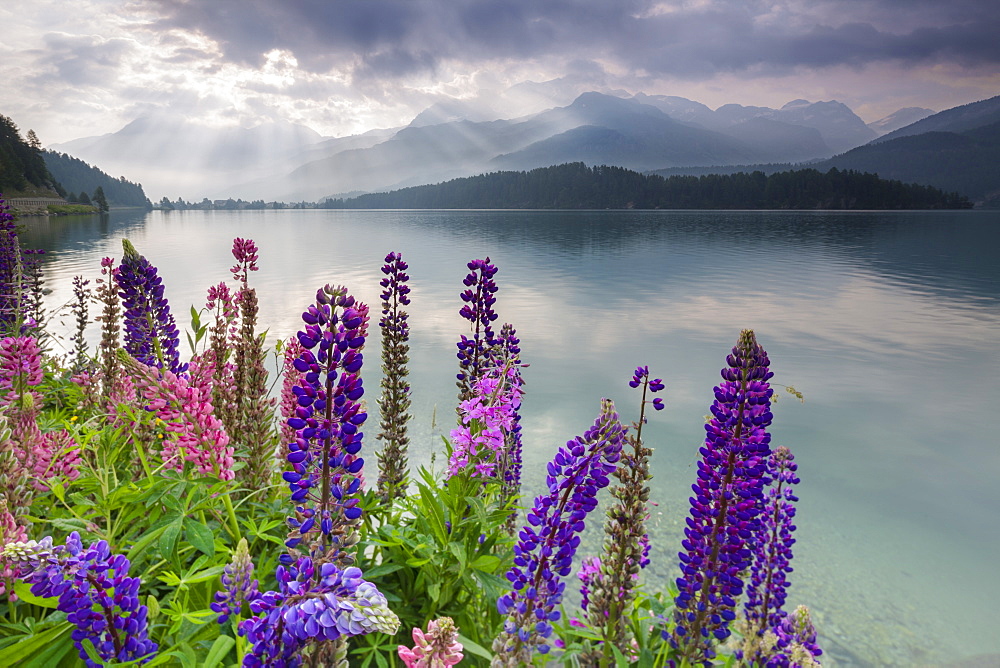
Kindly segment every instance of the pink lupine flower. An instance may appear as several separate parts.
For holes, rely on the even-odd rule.
[[[6,499],[0,494],[0,547],[13,542],[23,542],[28,540],[27,528],[19,522],[15,516],[9,511]],[[0,555],[0,597],[7,596],[9,601],[13,601],[17,599],[12,587],[12,581],[18,574],[12,564],[4,557]]]
[[[49,487],[45,482],[55,477],[74,480],[80,475],[77,469],[79,461],[79,445],[68,431],[63,430],[41,434],[32,451],[31,464],[32,472],[34,476],[33,485],[37,491],[48,491]]]
[[[226,480],[233,480],[233,449],[229,444],[229,437],[220,421],[214,414],[212,403],[212,378],[214,369],[210,362],[196,357],[191,361],[187,380],[165,369],[161,370],[139,364],[134,365],[141,395],[148,403],[147,407],[162,421],[165,429],[172,437],[164,440],[160,455],[166,465],[180,469],[185,461],[191,462],[198,473]]]
[[[520,405],[522,391],[520,383],[512,382],[517,369],[509,367],[500,369],[494,368],[486,371],[472,383],[473,397],[461,402],[459,409],[463,426],[451,431],[453,447],[448,472],[450,476],[456,475],[471,464],[473,477],[493,477],[496,472],[496,466],[503,458],[506,445],[506,436],[515,426],[515,412]]]
[[[35,386],[41,383],[43,378],[41,366],[41,352],[34,337],[5,337],[0,342],[0,390],[7,390],[6,404],[16,398],[20,398],[19,394],[25,391],[28,386]]]
[[[401,645],[397,647],[398,655],[407,668],[444,668],[458,664],[463,657],[463,646],[458,640],[458,630],[451,618],[447,617],[443,617],[428,622],[426,633],[419,628],[411,630],[415,646],[411,649]]]
[[[284,446],[295,441],[296,437],[296,429],[288,425],[288,419],[296,416],[297,397],[292,388],[303,383],[304,372],[295,369],[294,361],[302,355],[304,348],[297,337],[292,336],[285,342],[283,368],[283,381],[280,405],[281,418],[280,425],[281,437],[283,446],[280,455],[281,460],[284,460]]]

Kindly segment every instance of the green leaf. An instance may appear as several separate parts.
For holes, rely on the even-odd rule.
[[[37,665],[33,659],[46,647],[59,641],[62,635],[67,635],[75,627],[71,623],[65,622],[44,632],[31,635],[12,645],[0,650],[0,666],[14,666],[27,659],[32,659],[31,663],[22,665],[29,666]]]
[[[209,556],[213,556],[215,552],[214,534],[207,526],[190,518],[185,518],[183,522],[186,537],[188,542],[201,552]]]
[[[465,651],[485,659],[490,660],[494,657],[492,653],[463,635],[459,633],[458,637],[459,641],[463,646]]]
[[[471,568],[481,570],[490,573],[495,573],[497,566],[501,563],[501,559],[495,555],[485,554],[477,557],[470,565]]]
[[[166,527],[160,536],[158,544],[160,553],[163,559],[178,566],[180,571],[176,549],[177,542],[183,527],[184,516],[177,515],[175,521]]]
[[[403,565],[396,563],[384,563],[365,571],[364,579],[371,580],[395,572],[402,569]]]
[[[57,519],[48,520],[52,526],[62,531],[71,532],[75,531],[85,533],[89,533],[87,530],[87,523],[83,520],[71,518],[55,518]]]
[[[434,582],[429,584],[427,588],[427,592],[432,602],[436,602],[440,599],[441,589],[440,583]]]
[[[214,642],[205,658],[202,668],[216,668],[225,658],[236,642],[234,638],[224,635],[220,635]]]
[[[437,497],[427,486],[418,482],[417,484],[420,491],[419,504],[424,513],[422,513],[424,519],[427,520],[439,543],[444,544],[448,542],[448,535],[445,523],[445,516]]]

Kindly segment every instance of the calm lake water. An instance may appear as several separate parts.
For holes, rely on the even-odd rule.
[[[318,286],[341,283],[377,310],[381,261],[388,250],[401,250],[410,265],[414,432],[413,459],[426,464],[454,417],[455,339],[465,331],[458,296],[468,260],[488,256],[500,267],[497,312],[517,328],[528,369],[524,414],[526,487],[534,495],[554,448],[592,424],[602,396],[614,399],[624,419],[636,419],[638,396],[626,383],[639,363],[666,380],[667,409],[652,416],[645,434],[655,451],[652,585],[674,575],[680,530],[713,386],[741,328],[753,328],[772,359],[774,382],[793,386],[806,395],[804,403],[784,394],[774,409],[773,444],[790,446],[800,465],[798,535],[789,605],[811,605],[831,665],[941,665],[983,654],[976,665],[1000,665],[997,604],[1000,592],[1000,439],[994,424],[1000,396],[1000,212],[828,212],[189,211],[115,214],[105,217],[26,219],[25,246],[45,249],[50,311],[71,300],[71,276],[98,277],[101,256],[121,257],[121,238],[126,237],[159,269],[180,325],[188,325],[190,304],[203,305],[207,286],[229,278],[232,238],[251,237],[260,245],[260,271],[250,277],[261,298],[261,320],[271,339],[293,335]],[[378,388],[377,340],[373,338],[366,379],[372,405]]]

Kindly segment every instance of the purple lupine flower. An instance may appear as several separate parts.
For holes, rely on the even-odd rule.
[[[623,449],[621,464],[614,473],[619,482],[611,492],[614,502],[608,510],[604,526],[605,537],[603,555],[598,561],[601,571],[592,578],[587,603],[584,607],[588,621],[601,637],[603,645],[600,651],[607,661],[613,662],[614,647],[626,655],[631,649],[625,616],[634,601],[640,570],[648,564],[649,541],[646,528],[650,490],[647,484],[652,477],[649,471],[649,458],[653,452],[642,442],[642,430],[646,420],[645,413],[647,405],[652,404],[656,408],[657,404],[647,399],[649,393],[664,390],[662,379],[650,379],[648,367],[643,366],[636,369],[629,383],[629,387],[642,388],[639,419],[633,426],[634,433],[627,436],[626,443],[632,447]]]
[[[700,450],[703,459],[698,463],[698,482],[692,486],[691,511],[685,531],[684,550],[679,555],[682,574],[677,580],[678,595],[675,599],[675,628],[669,639],[678,656],[691,662],[709,662],[715,654],[713,644],[730,636],[729,624],[735,617],[734,607],[743,589],[741,573],[749,568],[751,557],[750,542],[759,530],[770,437],[766,429],[771,422],[770,401],[772,390],[767,382],[772,376],[767,355],[757,343],[752,330],[744,330],[727,361],[729,367],[721,371],[723,382],[714,389],[716,399],[711,408],[713,417],[706,425],[706,443]]]
[[[771,485],[767,490],[760,528],[756,538],[744,610],[749,629],[746,635],[763,635],[764,631],[780,624],[786,613],[781,609],[786,599],[788,583],[787,573],[791,572],[792,546],[795,541],[792,535],[796,527],[793,523],[796,511],[793,504],[798,501],[790,486],[800,483],[796,473],[797,465],[789,448],[777,447],[768,458],[768,474],[771,478]],[[752,660],[757,660],[761,657],[747,656]]]
[[[21,251],[17,234],[14,216],[9,213],[10,207],[0,194],[0,328],[7,332],[13,331],[21,308],[21,298],[18,286],[22,263]]]
[[[225,624],[231,615],[239,615],[244,601],[250,603],[259,596],[257,579],[253,579],[254,566],[250,556],[246,539],[241,538],[233,555],[231,562],[225,566],[221,579],[225,590],[215,593],[214,600],[210,605],[211,610],[219,614],[218,620],[219,624]]]
[[[118,662],[152,659],[158,646],[147,638],[147,609],[138,598],[140,579],[128,576],[130,562],[122,555],[111,554],[108,542],[101,540],[84,549],[78,533],[74,531],[66,540],[65,546],[53,546],[50,536],[38,542],[16,543],[5,546],[3,555],[16,562],[20,577],[31,584],[32,595],[46,598],[59,596],[58,609],[67,614],[66,620],[77,626],[70,635],[80,657],[89,668],[104,665],[91,660],[84,647],[86,641],[103,661]]]
[[[132,357],[149,366],[167,369],[176,374],[184,373],[187,364],[181,364],[179,354],[179,334],[164,293],[161,276],[145,257],[140,255],[127,239],[123,239],[124,254],[116,275],[124,310],[125,340],[124,348]]]
[[[771,631],[776,637],[771,653],[765,660],[766,668],[815,668],[821,665],[818,658],[823,653],[817,642],[817,633],[812,621],[809,610],[806,606],[798,606],[790,615],[786,615]]]
[[[514,565],[505,577],[512,583],[512,592],[500,597],[497,604],[500,614],[508,616],[503,629],[493,643],[494,666],[530,665],[532,652],[548,653],[547,641],[560,614],[557,609],[565,589],[564,577],[570,573],[574,555],[580,543],[579,533],[585,529],[585,517],[597,507],[597,492],[610,484],[609,475],[614,471],[621,456],[624,431],[611,401],[603,399],[601,414],[593,426],[583,435],[568,442],[548,465],[546,481],[549,493],[537,496],[514,548]]]
[[[586,611],[589,607],[589,598],[591,591],[601,576],[601,558],[592,556],[583,558],[577,576],[581,583],[580,591],[581,595],[581,608]]]
[[[317,291],[316,301],[302,316],[306,326],[296,335],[304,350],[292,364],[302,375],[301,382],[291,388],[298,401],[294,416],[288,419],[288,425],[296,431],[296,440],[289,444],[287,459],[293,468],[282,475],[290,488],[292,501],[296,503],[296,516],[289,519],[291,531],[285,545],[294,551],[306,536],[313,536],[314,556],[325,556],[342,564],[349,560],[346,550],[358,540],[353,530],[362,513],[356,495],[362,483],[363,460],[359,455],[363,434],[359,429],[367,417],[361,402],[364,390],[360,374],[368,322],[368,306],[355,301],[345,288],[327,286]],[[290,561],[290,555],[281,555],[285,561]]]
[[[243,665],[249,668],[286,666],[293,667],[301,664],[300,653],[307,645],[346,638],[378,631],[392,635],[398,630],[399,619],[388,607],[385,598],[373,584],[363,579],[361,570],[353,566],[342,570],[332,563],[317,564],[307,557],[301,557],[293,563],[276,567],[276,574],[279,590],[265,592],[249,603],[254,616],[240,623],[238,632],[248,639],[253,647],[245,657]]]
[[[378,400],[380,412],[380,431],[377,438],[385,444],[378,455],[379,475],[377,485],[379,496],[383,501],[405,496],[407,483],[407,459],[409,410],[411,402],[408,378],[409,329],[407,312],[400,307],[410,305],[407,266],[400,253],[390,252],[385,258],[385,265],[380,269],[385,276],[381,281],[382,316],[379,321],[382,337],[382,358],[384,373],[381,383],[382,393]]]
[[[45,254],[45,250],[21,250],[15,219],[1,193],[0,195],[0,330],[17,335],[26,335],[41,328],[42,312],[42,284],[40,256]]]
[[[490,263],[490,258],[471,260],[467,265],[470,272],[463,281],[466,288],[461,294],[461,300],[466,303],[460,310],[460,315],[471,322],[473,334],[472,338],[462,335],[458,344],[459,372],[457,376],[459,391],[459,402],[471,397],[473,384],[485,367],[489,349],[495,344],[495,335],[490,324],[498,318],[492,307],[496,301],[495,294],[498,288],[493,278],[499,269]]]

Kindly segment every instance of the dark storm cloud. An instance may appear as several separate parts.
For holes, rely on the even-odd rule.
[[[779,5],[761,0],[719,0],[689,8],[682,3],[656,3],[651,0],[483,0],[288,0],[146,0],[157,7],[162,17],[153,27],[195,31],[217,40],[227,59],[257,65],[268,51],[279,48],[293,52],[301,66],[318,72],[347,65],[359,76],[391,79],[417,72],[431,72],[444,60],[478,64],[493,59],[532,60],[550,57],[594,59],[653,74],[696,77],[718,72],[782,72],[798,67],[856,66],[885,61],[920,64],[942,60],[972,67],[1000,64],[1000,16],[994,1],[862,0],[789,1]]]

